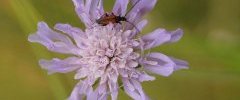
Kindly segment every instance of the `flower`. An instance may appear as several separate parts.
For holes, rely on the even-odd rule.
[[[164,29],[158,29],[139,38],[137,36],[147,23],[147,20],[142,20],[142,17],[154,7],[156,0],[131,0],[132,5],[136,4],[131,11],[127,14],[126,19],[133,24],[126,23],[126,24],[111,23],[105,26],[98,25],[94,20],[101,17],[104,13],[102,0],[73,0],[78,15],[86,27],[85,31],[67,24],[56,24],[54,28],[55,30],[50,29],[45,22],[39,22],[37,31],[35,34],[31,34],[28,38],[30,42],[36,42],[41,44],[51,51],[70,55],[70,57],[63,59],[55,58],[51,60],[40,60],[39,63],[43,69],[47,69],[50,74],[57,73],[66,73],[74,71],[76,72],[74,79],[80,80],[75,87],[70,95],[69,100],[81,100],[85,98],[88,100],[106,100],[110,94],[112,100],[116,100],[120,87],[123,87],[125,92],[132,98],[136,100],[147,100],[149,99],[142,89],[141,82],[146,81],[151,81],[156,78],[147,74],[149,72],[164,76],[168,76],[177,70],[189,68],[187,62],[175,58],[169,57],[161,53],[156,52],[145,54],[143,51],[150,49],[165,43],[172,43],[177,41],[183,36],[183,32],[180,28],[174,31],[167,31]],[[113,13],[119,16],[125,16],[129,0],[116,0],[113,10]],[[137,25],[135,27],[131,24]]]

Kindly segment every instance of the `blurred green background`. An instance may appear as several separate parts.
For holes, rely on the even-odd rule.
[[[153,51],[160,51],[167,55],[186,60],[190,63],[190,69],[178,71],[169,77],[165,77],[157,76],[156,80],[152,82],[143,82],[144,91],[154,100],[240,100],[240,13],[240,0],[158,0],[156,8],[145,17],[150,21],[148,25],[144,30],[145,33],[151,31],[156,28],[161,27],[171,30],[175,29],[179,27],[184,29],[185,33],[180,42],[168,45],[164,45],[154,49]],[[58,57],[63,58],[64,56],[47,51],[44,47],[38,44],[34,44],[27,41],[27,36],[36,31],[36,26],[38,21],[46,21],[51,27],[58,22],[70,24],[77,27],[84,28],[81,22],[74,11],[74,7],[71,0],[0,0],[0,57],[0,100],[65,100],[69,95],[76,82],[73,78],[74,73],[47,75],[46,71],[41,69],[38,64],[38,60],[41,58],[49,59],[53,57]],[[105,0],[106,11],[110,11],[114,1],[112,0]],[[131,99],[121,91],[119,95],[119,100]]]

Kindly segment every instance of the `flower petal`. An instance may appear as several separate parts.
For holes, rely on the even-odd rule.
[[[156,29],[156,30],[148,34],[143,36],[142,38],[143,44],[142,44],[144,49],[147,50],[145,49],[149,49],[157,46],[161,44],[165,43],[165,42],[170,40],[171,36],[165,29]]]
[[[85,95],[87,99],[88,98],[87,100],[92,100],[94,99],[89,99],[89,97],[91,97],[95,98],[96,96],[94,92],[93,91],[91,79],[92,81],[92,79],[88,77],[89,78],[84,79],[86,80],[81,81],[77,84],[72,92],[70,98],[69,96],[68,100],[83,100],[83,98]]]
[[[87,98],[86,96],[87,99],[85,100],[97,100],[98,98],[98,93],[91,91],[87,94]]]
[[[143,20],[141,21],[135,26],[134,26],[131,24],[127,24],[126,28],[129,29],[133,29],[133,31],[130,37],[131,38],[135,37],[137,34],[141,34],[140,33],[147,24],[149,22],[147,20]]]
[[[84,67],[81,67],[77,72],[74,77],[74,79],[79,79],[87,77],[89,73],[89,69]]]
[[[148,98],[144,92],[143,93],[142,87],[140,83],[140,82],[137,81],[133,79],[123,78],[122,79],[124,85],[124,89],[127,94],[132,98],[135,100],[148,100]]]
[[[169,76],[174,70],[174,68],[176,65],[170,58],[165,55],[164,55],[160,53],[151,53],[146,56],[147,61],[154,61],[158,63],[156,65],[148,64],[148,62],[144,61],[143,60],[144,69],[153,73],[165,76]]]
[[[89,13],[88,6],[87,8],[84,4],[84,0],[73,0],[73,2],[75,6],[75,10],[77,13],[77,14],[81,20],[83,23],[84,21],[84,23],[86,27],[90,27],[92,24],[93,23],[90,18]]]
[[[86,38],[86,34],[80,29],[75,27],[70,26],[72,25],[66,24],[56,24],[54,28],[55,28],[55,29],[67,34],[72,38],[73,38],[76,44],[79,48],[83,49],[87,46],[86,45],[84,42]]]
[[[75,6],[75,10],[77,13],[77,14],[81,20],[83,23],[84,21],[85,26],[89,28],[89,27],[93,27],[92,26],[95,22],[96,19],[101,17],[104,13],[103,4],[102,0],[73,0],[73,2]]]
[[[108,85],[111,95],[111,99],[113,100],[117,100],[118,92],[118,83],[111,80],[108,81]]]
[[[169,59],[173,60],[176,65],[174,68],[175,72],[177,70],[184,69],[188,69],[189,68],[188,65],[189,65],[188,62],[187,62],[183,60],[177,59],[172,57]]]
[[[132,2],[133,6],[136,2],[137,3],[129,13],[126,17],[128,19],[132,17],[136,14],[138,14],[133,18],[131,19],[133,20],[127,20],[133,23],[135,23],[139,21],[146,13],[152,10],[155,5],[157,1],[158,0],[132,0]]]
[[[144,63],[140,63],[144,66],[144,69],[153,73],[165,76],[169,76],[174,71],[176,71],[182,69],[187,69],[188,67],[188,63],[185,61],[178,59],[166,56],[166,55],[159,53],[151,53],[146,56],[146,59],[148,60],[141,61]]]
[[[44,22],[39,22],[38,25],[38,32],[37,30],[36,34],[31,34],[28,38],[29,41],[32,42],[36,42],[41,44],[47,47],[48,49],[48,50],[60,53],[69,54],[73,54],[77,55],[79,54],[79,50],[78,49],[69,38],[68,36],[58,33],[50,29],[46,23]]]
[[[146,81],[151,81],[155,80],[155,77],[151,76],[144,72],[140,73],[138,80],[141,82]]]
[[[170,43],[179,41],[183,35],[183,30],[179,28],[176,30],[171,32],[171,37],[170,41],[167,42],[171,42]]]
[[[113,13],[119,15],[117,16],[121,15],[119,16],[124,16],[126,12],[129,1],[130,0],[116,0],[115,4],[113,8]]]
[[[134,86],[128,81],[130,80],[126,78],[122,78],[122,79],[124,86],[124,91],[132,98],[136,100],[140,100],[141,98],[140,94],[137,92],[136,93]],[[131,87],[130,88],[130,86],[131,86]]]
[[[99,13],[98,10],[99,12],[98,8],[99,0],[86,0],[88,4],[89,1],[90,5],[91,6],[86,6],[89,7],[89,14],[92,20],[96,19],[98,17],[96,15]]]
[[[103,1],[104,0],[99,0],[98,7],[97,5],[98,10],[97,8],[98,12],[98,16],[100,16],[104,14]]]
[[[143,43],[142,44],[142,48],[143,46],[144,50],[152,48],[160,45],[164,43],[169,43],[178,41],[182,36],[183,35],[183,31],[180,29],[174,30],[176,31],[170,31],[172,32],[167,31],[164,29],[158,29],[148,34],[143,36],[142,39]]]
[[[136,90],[137,90],[141,97],[141,100],[148,100],[145,93],[144,92],[141,85],[139,81],[132,79],[131,78],[131,82],[134,86]]]
[[[49,74],[56,73],[56,72],[63,73],[67,73],[75,70],[81,67],[81,63],[79,62],[79,58],[75,57],[70,57],[63,60],[57,59],[56,58],[50,61],[46,60],[40,60],[39,63],[43,69],[44,69],[48,70]]]
[[[79,94],[80,85],[78,83],[74,88],[69,98],[67,99],[70,100],[81,100],[82,99],[84,95],[83,94]]]
[[[94,0],[85,0],[85,8],[84,6],[85,10],[85,13],[89,14],[90,12],[91,7],[92,3],[92,1],[96,1]]]
[[[102,83],[104,84],[99,84],[99,85],[95,91],[98,95],[98,99],[96,100],[107,100],[107,98],[109,94],[107,92],[107,83]]]

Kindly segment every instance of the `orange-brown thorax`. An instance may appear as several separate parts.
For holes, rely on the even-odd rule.
[[[100,17],[100,18],[96,20],[96,23],[101,24],[99,25],[105,26],[111,23],[115,24],[116,23],[122,24],[121,23],[121,21],[127,21],[125,17],[117,16],[113,14],[115,13],[107,14],[109,13],[105,13],[105,14]]]

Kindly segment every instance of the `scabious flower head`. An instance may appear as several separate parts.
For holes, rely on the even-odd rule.
[[[106,100],[110,94],[112,100],[116,100],[120,87],[123,87],[125,92],[132,98],[136,100],[148,100],[149,98],[144,92],[140,83],[144,81],[150,81],[155,79],[154,77],[147,74],[147,72],[153,73],[164,76],[168,76],[177,70],[187,68],[187,62],[167,56],[157,52],[145,54],[142,52],[165,43],[170,43],[178,41],[182,37],[183,33],[181,29],[178,29],[174,31],[167,31],[164,29],[158,29],[145,35],[140,38],[137,36],[142,29],[147,24],[147,20],[142,20],[142,17],[154,7],[156,0],[134,0],[130,0],[131,5],[136,4],[126,17],[127,20],[137,26],[134,26],[126,22],[126,24],[112,23],[105,26],[98,25],[95,21],[104,14],[103,4],[102,0],[73,0],[77,14],[85,25],[86,29],[85,31],[67,24],[56,24],[54,28],[55,30],[50,29],[45,22],[39,22],[38,26],[38,30],[36,33],[29,36],[29,41],[39,43],[47,47],[48,50],[59,53],[71,55],[70,57],[63,59],[55,58],[51,60],[40,60],[39,62],[42,68],[48,70],[49,73],[66,73],[74,71],[76,72],[74,79],[79,80],[68,99],[71,100],[80,100],[84,99],[91,100]],[[112,11],[116,16],[125,16],[129,0],[117,0]]]

